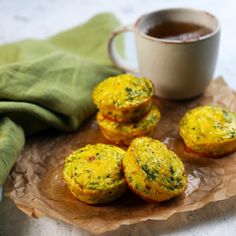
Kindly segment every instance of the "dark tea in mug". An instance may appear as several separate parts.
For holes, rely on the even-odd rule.
[[[211,33],[213,31],[212,30],[204,26],[198,24],[192,23],[178,22],[174,22],[168,21],[170,22],[165,22],[158,24],[154,25],[147,30],[146,34],[152,37],[163,39],[171,40],[188,41],[196,40],[203,36],[204,36]]]

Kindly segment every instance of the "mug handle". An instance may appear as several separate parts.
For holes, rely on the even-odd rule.
[[[128,25],[124,26],[120,26],[113,31],[109,39],[108,46],[108,50],[110,58],[117,68],[121,69],[122,71],[134,73],[138,73],[138,70],[131,65],[130,64],[130,63],[123,59],[118,53],[115,47],[114,41],[115,37],[122,33],[129,32],[129,31],[133,32],[134,31],[134,27],[131,25]]]

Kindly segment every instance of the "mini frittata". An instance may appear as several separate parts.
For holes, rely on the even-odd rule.
[[[137,137],[144,136],[151,136],[157,125],[159,121],[161,116],[159,111],[153,104],[152,107],[150,111],[146,116],[135,122],[130,123],[132,122],[127,123],[127,122],[120,123],[106,119],[99,111],[97,114],[97,121],[102,132],[105,138],[109,141],[118,145],[129,145],[132,140]]]
[[[64,179],[73,195],[83,202],[90,204],[99,204],[108,203],[113,201],[119,197],[126,191],[127,187],[123,174],[122,167],[122,160],[126,151],[122,149],[112,145],[100,144],[95,145],[88,145],[79,149],[70,155],[66,158],[64,167],[63,174]]]
[[[180,136],[183,138],[184,142],[188,148],[196,152],[201,154],[206,155],[213,157],[222,156],[228,153],[230,153],[236,150],[236,113],[224,108],[213,106],[200,106],[187,112],[183,117],[180,122],[179,129]]]
[[[145,200],[153,202],[158,202],[167,200],[171,198],[184,192],[187,186],[187,179],[185,171],[184,166],[180,158],[173,152],[166,147],[166,145],[157,140],[147,137],[141,137],[133,140],[128,150],[123,159],[122,163],[125,177],[129,187],[134,192]]]
[[[136,120],[142,117],[150,111],[152,103],[152,98],[154,94],[154,87],[153,83],[149,80],[145,78],[139,78],[134,76],[130,74],[124,74],[108,78],[95,87],[93,94],[93,99],[98,108],[104,117],[119,122],[127,122]]]

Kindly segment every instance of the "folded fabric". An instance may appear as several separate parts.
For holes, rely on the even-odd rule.
[[[79,55],[83,58],[91,61],[97,64],[112,66],[112,64],[109,58],[107,51],[107,45],[109,36],[111,32],[115,27],[119,25],[118,21],[113,14],[107,13],[103,13],[95,16],[84,24],[58,34],[46,40],[41,40],[29,39],[13,43],[0,46],[0,64],[7,64],[27,60],[31,60],[59,50],[63,50],[67,52],[71,52],[72,54]],[[123,45],[122,39],[117,42],[118,49],[122,51]]]
[[[117,75],[119,71],[113,67],[107,52],[107,43],[109,35],[114,28],[119,24],[114,16],[106,13],[98,15],[93,18],[83,25],[57,35],[47,40],[26,40],[11,44],[0,46],[0,146],[0,186],[3,184],[10,170],[14,164],[24,144],[25,135],[31,135],[46,129],[51,128],[69,132],[77,129],[82,123],[86,119],[94,113],[96,109],[92,101],[91,92],[95,85],[104,79],[109,76]],[[120,42],[118,47],[122,48],[122,42]]]

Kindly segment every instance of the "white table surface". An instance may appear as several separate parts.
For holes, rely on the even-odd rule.
[[[109,11],[114,12],[124,24],[131,23],[141,14],[162,8],[173,7],[189,7],[207,10],[218,16],[222,27],[221,44],[216,73],[216,75],[223,75],[230,86],[236,89],[236,26],[236,0],[200,0],[196,1],[184,0],[50,0],[0,0],[0,43],[7,43],[30,37],[39,38],[44,38],[83,22],[95,14],[100,12]],[[228,200],[211,204],[197,211],[179,214],[172,216],[168,221],[149,221],[129,226],[123,226],[118,230],[103,234],[107,236],[126,235],[143,235],[147,236],[152,235],[196,235],[200,236],[205,235],[236,235],[236,197]],[[0,236],[59,236],[92,235],[87,232],[46,217],[39,219],[31,219],[18,210],[14,205],[11,200],[4,198],[0,205]],[[127,42],[131,44],[132,36],[127,36]],[[130,51],[129,56],[133,61],[134,53]]]

